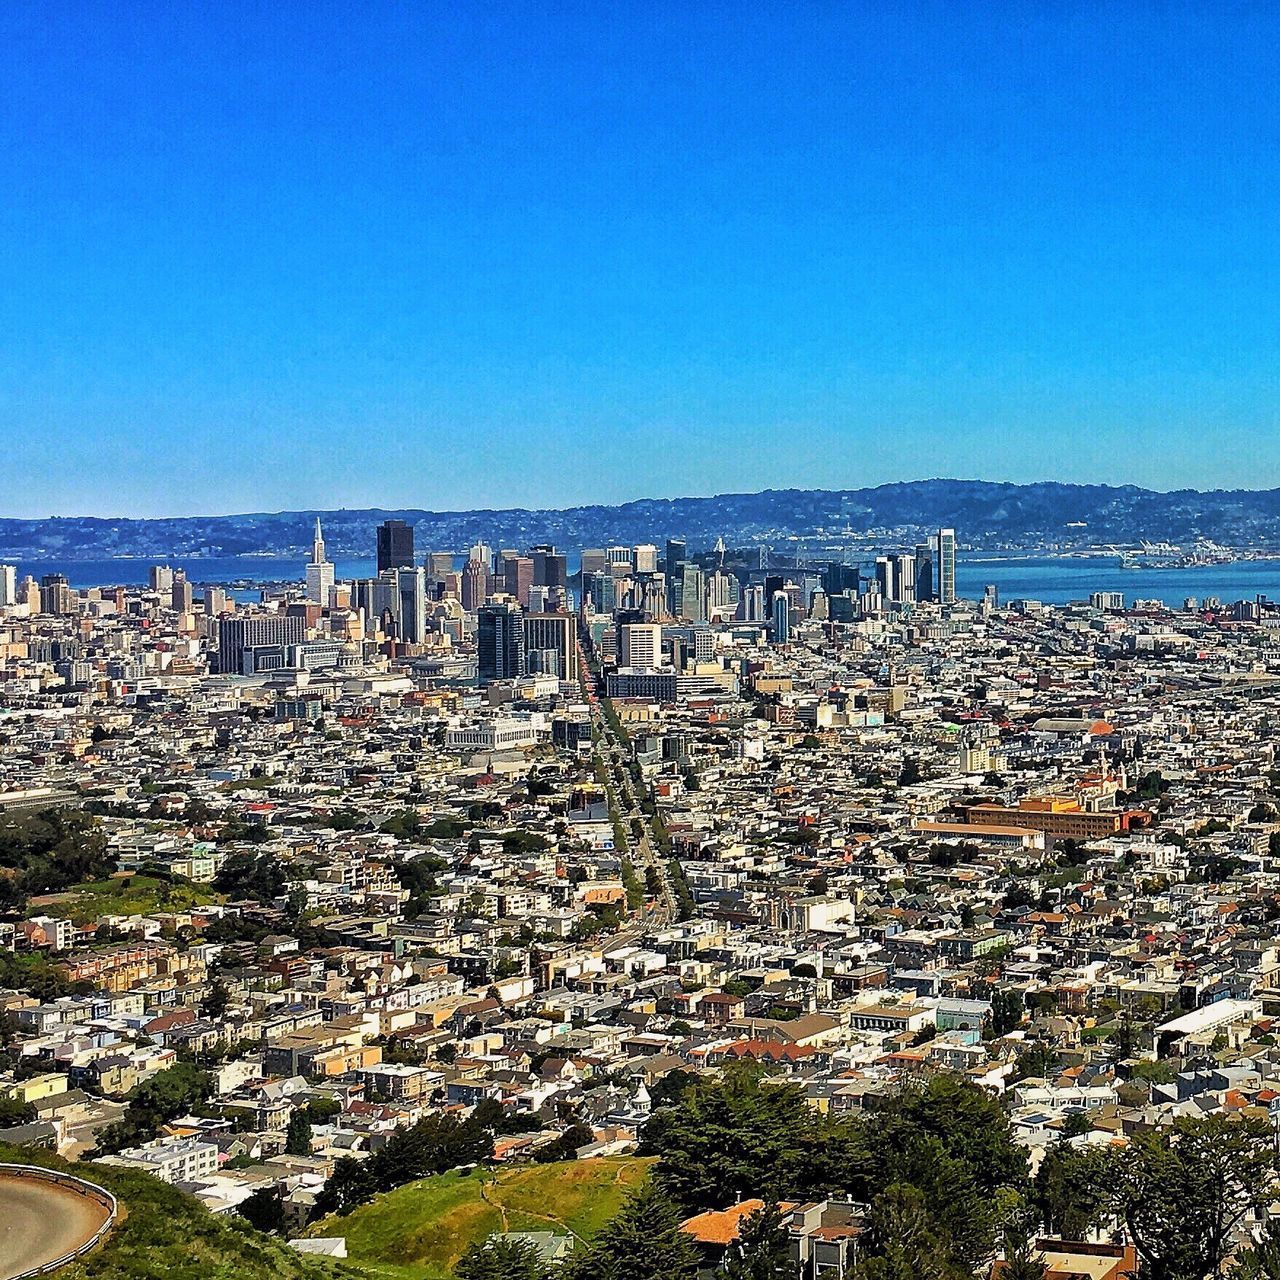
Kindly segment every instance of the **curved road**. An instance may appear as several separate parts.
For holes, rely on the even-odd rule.
[[[106,1219],[106,1208],[94,1200],[45,1182],[6,1175],[0,1170],[0,1280],[8,1280],[30,1269],[68,1254],[88,1241]]]

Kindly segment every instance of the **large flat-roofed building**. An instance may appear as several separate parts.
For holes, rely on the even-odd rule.
[[[1075,800],[1057,797],[1021,801],[1015,808],[989,804],[972,805],[964,810],[968,823],[1009,827],[1024,827],[1041,831],[1050,838],[1083,840],[1103,838],[1127,828],[1129,815],[1113,810],[1093,812],[1083,810]]]
[[[1014,847],[1026,850],[1043,850],[1046,836],[1042,830],[1026,826],[975,822],[962,823],[919,819],[914,823],[915,829],[924,834],[944,839],[949,838],[983,841],[990,844]]]
[[[451,728],[445,733],[445,749],[451,751],[493,751],[514,750],[536,745],[537,733],[531,719],[513,719],[488,720],[474,725]]]
[[[662,629],[659,624],[645,623],[624,624],[620,629],[621,650],[620,655],[620,666],[645,670],[654,670],[662,664]]]
[[[265,646],[285,646],[300,645],[306,640],[306,623],[304,617],[281,614],[226,618],[220,619],[218,625],[218,669],[222,674],[243,674],[245,650]]]
[[[140,1147],[126,1149],[113,1156],[100,1157],[102,1163],[142,1170],[169,1184],[188,1182],[212,1175],[218,1168],[218,1146],[191,1138],[159,1139]]]

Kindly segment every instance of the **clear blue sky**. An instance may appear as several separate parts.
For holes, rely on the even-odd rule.
[[[0,434],[4,514],[146,514],[333,506],[544,505],[792,485],[843,487],[934,475],[1266,487],[1280,484],[1280,100],[1275,81],[1280,12],[1274,4],[758,4],[114,3],[14,3],[0,7]]]

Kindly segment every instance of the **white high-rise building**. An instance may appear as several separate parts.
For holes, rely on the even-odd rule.
[[[306,581],[307,599],[324,607],[329,607],[335,582],[335,569],[333,563],[327,560],[320,522],[318,516],[315,525],[315,533],[312,558],[306,569]]]
[[[658,548],[652,544],[640,544],[633,547],[634,565],[635,573],[656,573],[658,564]]]
[[[634,623],[621,626],[620,666],[629,668],[656,669],[661,665],[662,651],[662,627],[655,623]]]

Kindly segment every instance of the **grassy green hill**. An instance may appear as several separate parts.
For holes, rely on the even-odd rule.
[[[515,1167],[497,1172],[450,1173],[413,1182],[379,1197],[345,1217],[330,1217],[311,1226],[307,1235],[346,1237],[350,1261],[380,1280],[448,1280],[453,1265],[469,1245],[501,1230],[552,1230],[589,1239],[617,1211],[630,1189],[643,1180],[654,1161],[629,1157],[607,1157],[574,1162]]]
[[[130,915],[149,914],[159,911],[184,911],[218,901],[220,896],[207,887],[183,881],[174,883],[151,876],[135,874],[78,884],[55,896],[42,899],[41,912],[56,917],[70,919],[77,924],[90,923],[107,915]]]
[[[46,1152],[0,1145],[0,1161],[43,1165],[80,1175],[109,1189],[125,1207],[126,1218],[102,1247],[78,1263],[57,1272],[59,1280],[316,1280],[359,1280],[369,1274],[361,1269],[299,1254],[278,1238],[257,1232],[237,1216],[220,1216],[209,1213],[197,1200],[144,1173],[85,1163],[71,1165]]]

